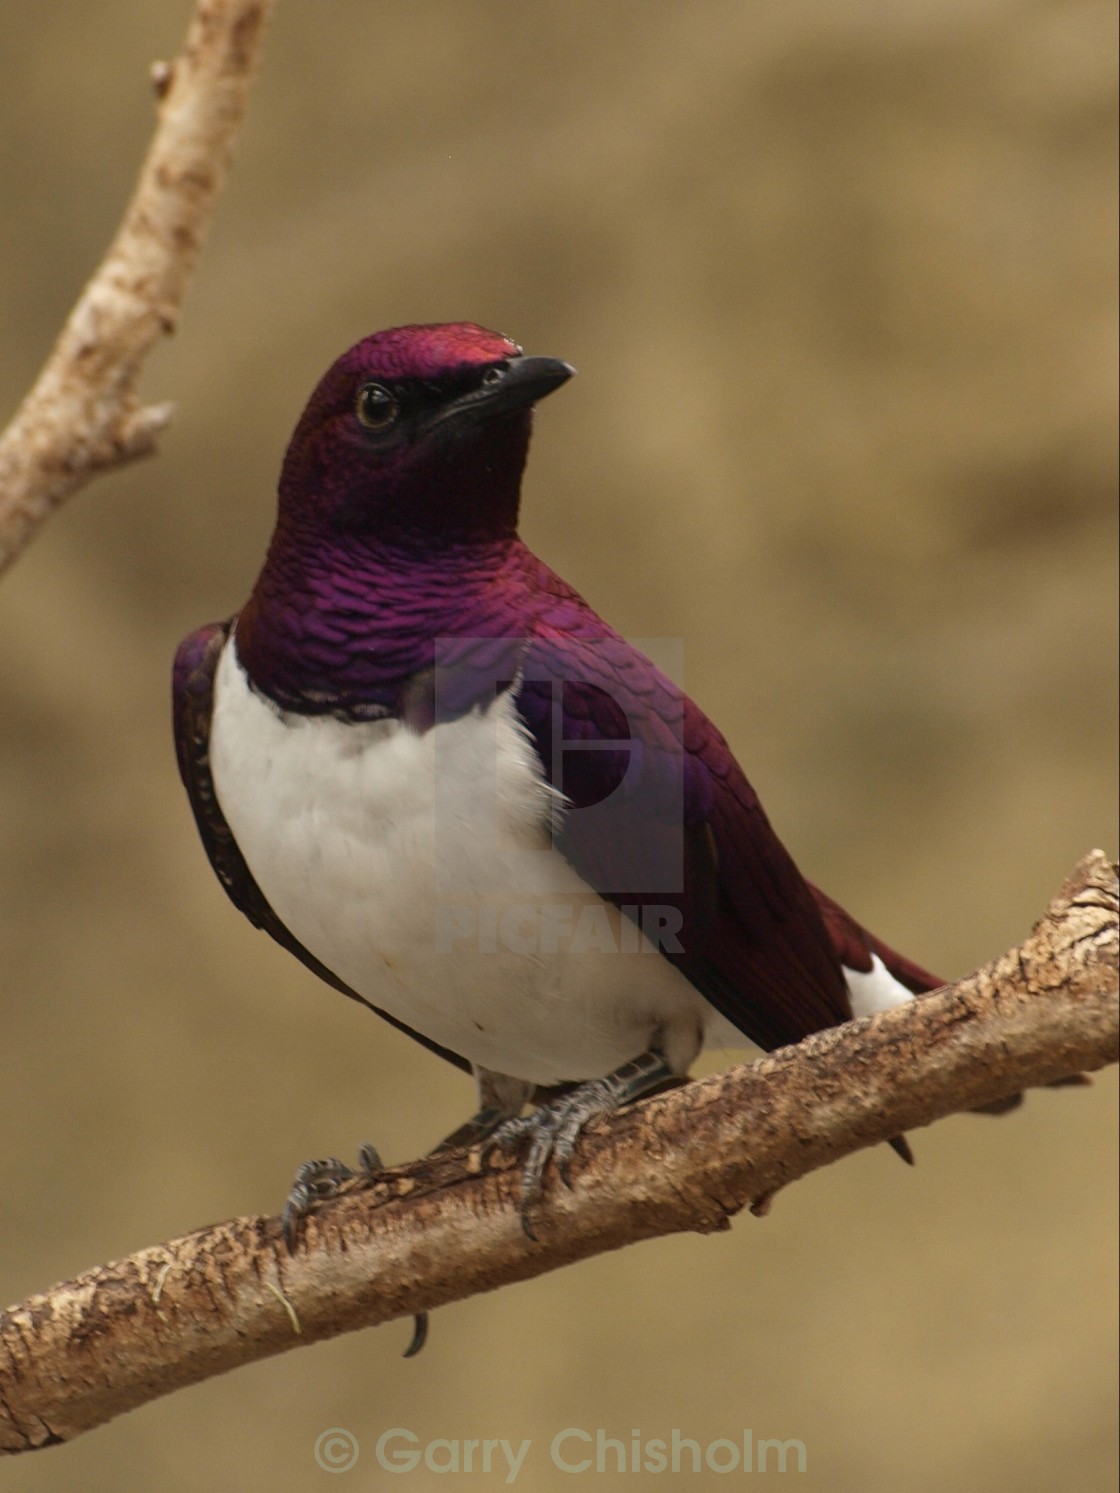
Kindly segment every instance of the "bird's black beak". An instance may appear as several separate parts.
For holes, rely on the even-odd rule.
[[[437,422],[453,417],[488,419],[494,416],[530,407],[566,382],[577,370],[557,358],[516,356],[498,363],[486,369],[478,386],[448,403],[438,413]]]
[[[504,371],[497,367],[494,371],[501,374],[489,383],[484,383],[482,391],[491,401],[491,407],[516,408],[536,402],[564,384],[576,371],[571,365],[560,360],[546,357],[519,356],[510,360]]]

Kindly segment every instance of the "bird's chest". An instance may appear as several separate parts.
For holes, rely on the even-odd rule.
[[[251,873],[276,914],[302,945],[354,990],[413,1029],[486,1069],[546,1084],[602,1075],[658,1040],[672,1047],[671,1032],[681,1027],[682,1072],[695,1052],[706,1009],[688,982],[616,908],[601,899],[553,845],[553,827],[565,804],[548,783],[507,691],[489,706],[419,733],[395,720],[349,724],[326,717],[283,716],[251,687],[230,642],[218,662],[210,738],[210,765],[218,801]]]
[[[515,873],[518,856],[546,845],[557,796],[543,779],[535,751],[518,723],[508,693],[491,705],[420,733],[394,719],[352,723],[330,717],[285,715],[251,688],[232,645],[227,645],[218,668],[210,743],[211,769],[220,805],[252,873],[280,917],[302,940],[301,927],[317,942],[342,935],[351,919],[389,956],[405,942],[436,937],[438,903],[472,897],[485,888],[497,891]]]
[[[276,913],[298,940],[352,987],[409,1023],[462,1052],[471,1048],[463,1039],[489,1020],[477,1007],[498,998],[483,980],[465,978],[464,947],[476,948],[492,912],[505,898],[522,899],[582,885],[551,848],[550,821],[559,806],[506,693],[489,706],[420,733],[395,720],[349,723],[329,717],[285,716],[251,687],[230,642],[217,666],[209,759],[218,802],[252,874]]]

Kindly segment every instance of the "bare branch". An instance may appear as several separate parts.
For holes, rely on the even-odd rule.
[[[1025,1088],[1058,1081],[1117,1060],[1117,871],[1096,851],[1079,865],[1026,943],[952,986],[893,1011],[827,1031],[759,1061],[698,1082],[589,1125],[574,1162],[572,1191],[552,1183],[538,1221],[540,1244],[526,1240],[518,1219],[516,1172],[505,1157],[485,1163],[477,1152],[426,1159],[357,1185],[308,1221],[304,1243],[294,1258],[285,1254],[276,1217],[235,1219],[99,1267],[0,1316],[0,1451],[15,1452],[67,1440],[159,1395],[275,1353],[489,1290],[639,1240],[675,1232],[720,1230],[746,1204],[761,1212],[775,1192],[818,1166],[951,1113],[997,1102]]]
[[[0,441],[0,571],[6,569],[58,505],[95,475],[152,452],[173,411],[170,405],[140,406],[136,386],[142,362],[161,334],[174,331],[185,292],[228,171],[233,142],[244,114],[266,20],[275,0],[199,0],[181,55],[173,63],[157,63],[151,76],[159,101],[159,123],[123,222],[102,264],[81,295],[37,381]]]

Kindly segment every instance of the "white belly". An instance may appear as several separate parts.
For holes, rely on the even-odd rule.
[[[600,1076],[656,1043],[683,1073],[702,1045],[747,1045],[641,931],[589,887],[551,845],[550,824],[563,805],[546,782],[507,693],[490,706],[420,734],[396,721],[344,723],[330,717],[284,716],[250,687],[231,639],[221,654],[215,681],[209,757],[217,797],[248,866],[274,911],[300,942],[353,989],[403,1022],[482,1068],[543,1084]]]

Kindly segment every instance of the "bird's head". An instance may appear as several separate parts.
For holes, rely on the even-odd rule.
[[[528,444],[533,404],[567,380],[574,370],[560,360],[525,356],[513,341],[471,323],[403,326],[378,333],[356,344],[333,364],[313,393],[288,446],[280,482],[280,519],[353,533],[423,544],[469,536],[492,537],[515,531],[520,482]]]

